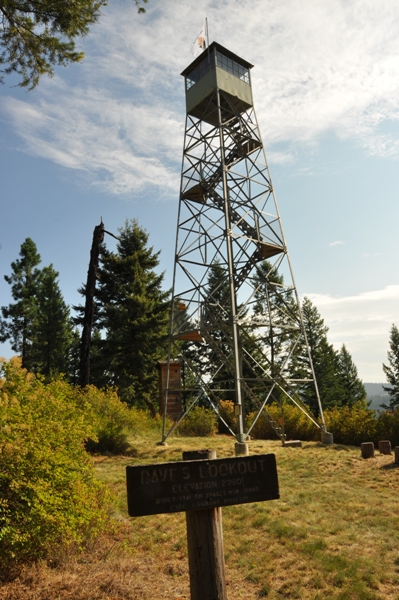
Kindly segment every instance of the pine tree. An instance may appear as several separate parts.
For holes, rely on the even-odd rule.
[[[110,358],[107,354],[107,340],[102,338],[101,330],[97,327],[92,332],[90,350],[90,383],[95,385],[99,388],[106,388],[107,386],[114,385],[114,380],[111,368],[111,363]],[[79,361],[79,378],[80,386],[82,381],[81,372],[81,361]]]
[[[81,338],[80,332],[78,328],[74,327],[74,319],[72,319],[72,333],[71,342],[68,351],[66,372],[66,379],[73,385],[79,385],[80,365],[80,360]]]
[[[207,331],[207,341],[211,339],[216,343],[211,346],[205,345],[199,349],[199,357],[202,362],[202,374],[210,378],[212,382],[210,387],[228,387],[233,388],[234,372],[233,347],[231,325],[231,306],[229,282],[227,273],[220,263],[216,262],[210,268],[207,284],[207,297],[203,303],[202,320],[202,325]],[[235,396],[233,389],[225,394],[222,399],[234,400]],[[222,355],[224,359],[224,365],[220,366]]]
[[[220,262],[215,262],[210,268],[208,276],[206,294],[202,306],[202,312],[200,329],[205,342],[184,351],[186,357],[193,366],[196,374],[201,376],[202,380],[207,382],[208,389],[212,391],[212,398],[216,403],[220,400],[227,400],[236,401],[235,381],[236,375],[232,323],[231,294],[228,273]],[[239,326],[239,346],[245,343],[245,347],[248,352],[241,352],[240,373],[242,380],[247,379],[241,390],[244,408],[249,411],[253,410],[257,404],[256,395],[264,395],[264,387],[260,389],[254,377],[253,362],[255,356],[257,366],[263,362],[264,358],[258,341],[253,338],[250,330],[244,326]],[[236,311],[239,320],[245,321],[247,309],[238,304]]]
[[[399,405],[399,331],[396,325],[394,323],[391,328],[389,345],[390,349],[388,352],[388,365],[383,364],[383,370],[386,376],[387,381],[389,385],[383,387],[385,391],[387,391],[390,397],[389,405],[383,404],[380,406],[385,409],[396,409]]]
[[[11,263],[12,273],[9,277],[5,274],[4,278],[11,286],[11,293],[15,302],[1,308],[3,319],[0,319],[0,342],[11,340],[11,349],[22,357],[22,368],[31,369],[30,354],[32,344],[33,330],[37,314],[37,302],[41,271],[37,268],[42,260],[32,239],[26,238],[20,249],[20,258]]]
[[[338,354],[334,349],[332,345],[328,343],[327,336],[328,328],[325,324],[316,307],[311,303],[310,299],[305,298],[302,304],[302,312],[305,330],[309,346],[316,379],[321,401],[323,408],[334,406],[342,405],[343,393],[338,372]],[[305,368],[301,358],[305,356],[306,348],[298,346],[298,350],[293,358],[292,369],[296,376],[301,377],[311,377],[311,373]],[[318,415],[319,410],[316,393],[313,384],[304,386],[303,393],[303,398],[315,415]]]
[[[0,83],[3,82],[4,74],[18,73],[22,78],[20,86],[31,89],[37,85],[41,76],[45,74],[53,75],[55,66],[78,62],[83,59],[84,53],[76,49],[75,39],[87,34],[92,24],[96,23],[100,16],[102,6],[107,4],[106,0],[76,0],[72,3],[59,0],[43,0],[39,2],[10,0],[1,0],[0,5],[0,20],[1,24],[0,47]],[[134,0],[139,13],[146,11],[139,0]]]
[[[108,384],[116,386],[122,399],[132,405],[147,406],[154,412],[154,404],[158,397],[158,382],[157,361],[165,358],[167,345],[167,332],[169,320],[169,293],[162,290],[163,274],[157,274],[155,270],[159,263],[159,253],[154,253],[153,248],[148,246],[148,233],[138,225],[136,220],[126,221],[124,228],[120,229],[116,253],[103,249],[100,264],[97,297],[99,316],[99,330],[101,334],[95,347],[101,365],[107,364],[102,373]],[[93,356],[92,361],[92,376],[96,373],[95,361]],[[92,383],[97,383],[92,377]]]
[[[73,340],[72,324],[69,315],[69,309],[64,302],[57,279],[59,274],[54,270],[53,266],[37,268],[41,261],[36,245],[30,238],[26,238],[21,246],[19,259],[11,263],[12,275],[3,277],[11,286],[12,297],[16,301],[7,307],[1,307],[3,317],[0,321],[0,341],[12,340],[11,348],[22,357],[22,367],[35,372],[39,372],[47,377],[60,372],[69,374],[70,369],[71,347]]]
[[[359,378],[357,368],[352,359],[352,358],[345,345],[342,346],[338,355],[338,373],[342,390],[342,397],[341,401],[342,405],[352,406],[355,403],[365,399],[366,395],[366,391],[362,382]]]
[[[293,320],[299,322],[298,310],[293,298],[292,289],[284,287],[284,278],[269,261],[265,260],[257,266],[257,271],[254,279],[256,287],[254,296],[255,300],[253,310],[263,326],[265,333],[263,340],[264,348],[270,361],[270,369],[273,374],[280,371],[278,363],[286,358],[282,350],[285,343],[293,334],[291,325]]]
[[[65,303],[57,279],[59,274],[51,265],[42,269],[37,292],[37,308],[32,330],[32,342],[30,362],[30,368],[34,371],[49,377],[58,373],[67,373],[69,368],[69,354],[73,339],[73,327],[68,307]]]

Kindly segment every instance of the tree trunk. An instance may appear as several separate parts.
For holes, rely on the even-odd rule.
[[[93,233],[93,239],[90,256],[90,260],[87,278],[85,298],[85,308],[83,326],[81,340],[80,358],[79,379],[79,386],[84,387],[90,383],[90,357],[91,335],[93,323],[95,306],[94,299],[97,276],[100,248],[104,238],[104,225],[101,220],[100,225],[96,226]]]

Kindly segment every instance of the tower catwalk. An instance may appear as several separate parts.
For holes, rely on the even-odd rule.
[[[196,403],[208,405],[218,413],[220,400],[233,400],[236,419],[235,434],[238,442],[245,442],[259,417],[265,417],[281,440],[285,440],[283,427],[267,413],[268,404],[274,401],[282,405],[287,398],[299,407],[322,431],[326,432],[323,414],[290,261],[253,104],[250,71],[253,65],[214,42],[184,70],[187,110],[177,230],[168,358],[165,389],[161,399],[164,421],[162,440],[166,439]],[[169,373],[179,360],[182,368],[182,382],[179,390],[173,388],[173,400],[178,396],[182,402],[181,417],[167,431],[168,399],[172,397]],[[315,397],[319,423],[300,398],[311,385]],[[251,424],[246,418],[251,411]]]

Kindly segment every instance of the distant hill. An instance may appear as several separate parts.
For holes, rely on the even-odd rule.
[[[381,410],[380,405],[384,403],[389,404],[389,397],[388,393],[384,390],[382,386],[387,384],[377,383],[363,383],[366,390],[367,398],[367,402],[371,401],[370,408],[374,410]]]

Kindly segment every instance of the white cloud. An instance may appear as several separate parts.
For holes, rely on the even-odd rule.
[[[165,190],[178,188],[177,169],[181,162],[177,158],[181,149],[182,127],[167,108],[161,115],[160,107],[134,106],[123,100],[110,99],[104,92],[100,95],[94,88],[87,91],[93,104],[89,113],[86,101],[80,94],[74,93],[65,99],[61,105],[42,98],[38,105],[31,106],[24,102],[7,98],[2,105],[14,121],[17,130],[24,139],[26,152],[51,160],[65,167],[80,170],[89,174],[93,183],[102,184],[115,194],[133,191],[148,186],[156,185]],[[168,158],[173,148],[175,160]]]
[[[345,245],[345,242],[340,240],[337,240],[332,242],[328,245],[331,247],[337,246],[340,245]]]
[[[389,333],[393,323],[399,323],[399,285],[390,285],[381,290],[367,292],[352,296],[337,298],[328,295],[307,293],[306,295],[318,309],[326,324],[329,328],[328,339],[338,350],[344,343],[351,353],[359,372],[360,377],[367,382],[384,382],[384,376],[381,364],[387,361],[387,353],[389,341]]]
[[[294,0],[199,0],[194,7],[174,0],[151,0],[147,15],[137,16],[133,4],[113,4],[106,8],[99,23],[84,42],[86,58],[82,66],[69,71],[58,69],[56,79],[44,81],[24,102],[5,97],[2,102],[3,111],[23,140],[25,152],[54,161],[67,168],[82,170],[90,181],[118,194],[131,192],[154,184],[166,193],[178,186],[184,123],[184,89],[180,71],[193,59],[188,51],[198,28],[207,13],[211,37],[254,63],[253,80],[255,104],[266,147],[271,147],[270,160],[282,164],[295,160],[295,145],[314,145],[324,135],[331,132],[364,146],[370,154],[398,158],[399,140],[391,133],[382,130],[386,123],[399,120],[399,5],[388,0],[353,0],[344,4],[339,0],[309,0],[299,3]],[[288,149],[275,151],[272,146],[277,143],[288,145]]]

